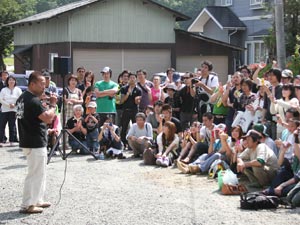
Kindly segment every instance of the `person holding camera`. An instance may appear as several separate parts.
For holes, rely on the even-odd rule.
[[[179,92],[181,107],[180,117],[181,127],[184,129],[188,128],[193,121],[197,120],[197,115],[195,114],[194,107],[194,101],[196,93],[195,89],[193,87],[192,82],[193,74],[188,72],[183,76],[183,77],[185,85]]]
[[[97,105],[96,102],[92,101],[90,102],[89,102],[87,106],[89,113],[90,114],[85,115],[84,122],[84,126],[87,130],[86,138],[87,146],[92,152],[97,152],[99,148],[98,138],[99,132],[99,126],[100,116],[96,112]]]
[[[116,156],[119,159],[123,159],[124,157],[122,152],[124,147],[119,134],[119,128],[117,125],[113,124],[111,118],[107,117],[102,127],[101,127],[98,139],[100,146],[101,149],[107,153],[105,154],[112,156],[112,157]]]

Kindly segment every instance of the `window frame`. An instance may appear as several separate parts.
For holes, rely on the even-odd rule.
[[[255,40],[251,41],[247,41],[245,42],[245,46],[246,50],[244,54],[244,58],[245,64],[249,65],[250,64],[256,63],[260,63],[261,60],[257,61],[255,59],[255,45],[258,44],[259,44],[259,50],[260,54],[261,54],[262,50],[262,45],[265,45],[264,41],[262,40]],[[259,55],[259,57],[257,58],[263,59],[261,58],[265,59],[262,61],[266,61],[268,57],[268,49],[264,46],[265,49],[263,54],[265,55]],[[248,45],[250,45],[250,49],[248,49]],[[250,57],[247,56],[250,55]]]
[[[233,0],[221,0],[221,6],[232,6],[233,2]]]

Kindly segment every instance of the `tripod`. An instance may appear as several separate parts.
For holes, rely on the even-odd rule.
[[[62,158],[64,161],[74,150],[73,148],[67,155],[66,150],[66,134],[70,137],[74,139],[83,149],[91,155],[97,160],[98,159],[94,153],[94,152],[91,151],[84,145],[71,133],[67,130],[65,126],[66,122],[65,113],[65,106],[64,95],[63,93],[62,100],[62,107],[63,121],[62,126],[63,128],[51,150],[49,154],[48,155],[47,163],[48,165],[56,149],[59,151]],[[64,91],[65,89],[65,79],[63,75],[62,76],[63,83],[62,87]],[[63,139],[62,146],[62,150],[58,147],[61,139]]]

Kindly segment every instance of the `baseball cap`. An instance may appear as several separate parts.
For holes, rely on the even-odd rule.
[[[103,68],[101,72],[102,73],[106,73],[111,71],[110,67],[107,67],[107,66]]]
[[[282,72],[282,77],[287,78],[293,78],[293,72],[292,71],[288,69],[284,69]]]
[[[253,130],[249,130],[246,135],[242,136],[242,139],[245,139],[250,136],[257,139],[261,139],[262,137],[262,136],[258,131],[251,129]]]
[[[87,107],[93,108],[97,108],[97,106],[96,102],[92,101],[88,103]]]
[[[267,127],[262,124],[255,124],[253,127],[254,130],[259,132],[261,134],[265,136],[266,137],[270,136],[266,133]]]
[[[45,77],[51,77],[50,73],[47,71],[45,71],[41,74]]]

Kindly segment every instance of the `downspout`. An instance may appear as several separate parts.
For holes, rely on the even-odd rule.
[[[237,34],[237,28],[235,28],[235,30],[231,33],[229,34],[228,39],[228,43],[231,44],[231,36],[235,34],[236,32]]]

